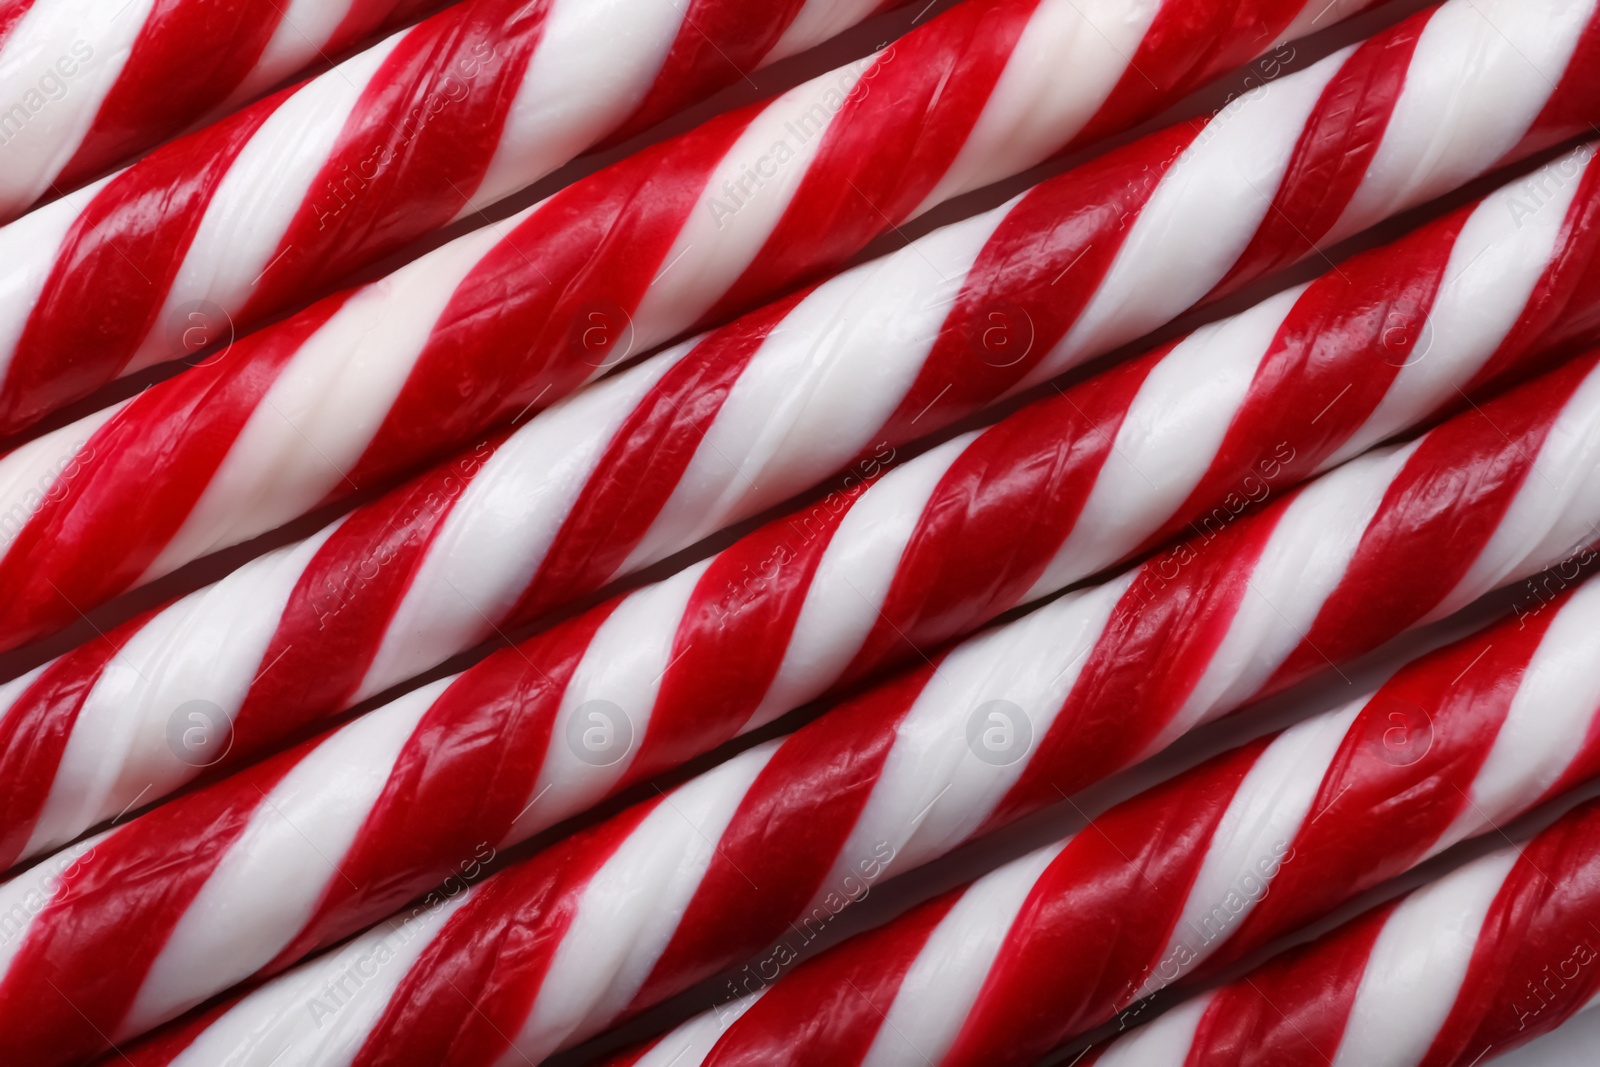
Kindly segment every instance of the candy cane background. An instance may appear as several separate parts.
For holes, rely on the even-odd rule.
[[[315,721],[790,495],[858,454],[871,457],[855,480],[874,481],[904,438],[944,423],[953,409],[927,406],[948,338],[971,339],[927,291],[958,228],[598,385],[308,540],[247,564],[221,582],[0,687],[0,861],[38,854],[227,760],[239,761]],[[1418,423],[1487,383],[1533,366],[1533,354],[1594,334],[1600,284],[1593,276],[1600,189],[1587,147],[1389,246],[1353,259],[1324,277],[940,450],[879,486],[806,508],[652,597],[665,606],[628,624],[641,648],[709,648],[737,659],[790,665],[725,679],[724,697],[747,709],[761,703],[771,677],[786,679],[769,703],[780,710],[949,638],[1108,566],[1194,522],[1209,530],[1256,502]],[[983,303],[1030,319],[1047,311],[1052,257],[1032,256],[989,288]],[[640,691],[653,719],[682,720],[706,694],[679,681],[709,669],[704,655],[688,653],[653,696]],[[811,625],[802,612],[836,612],[843,598],[883,613],[874,627]],[[960,381],[963,402],[983,402],[1010,379]],[[1046,376],[1085,354],[1063,344],[1031,373]]]
[[[1241,747],[1109,810],[1072,838],[1032,853],[825,954],[772,984],[751,981],[751,994],[687,1023],[642,1052],[617,1057],[612,1067],[694,1067],[743,1063],[1026,1065],[1157,989],[1238,958],[1467,837],[1484,835],[1600,771],[1600,583],[1591,583],[1526,617],[1512,619],[1409,664],[1374,693],[1276,735]],[[1224,1062],[1299,1063],[1293,1026],[1267,1008],[1243,1009],[1245,991],[1218,999],[1203,1030],[1218,1039],[1191,1060],[1153,1036],[1101,1061],[1144,1066]],[[1390,1006],[1426,1004],[1431,986],[1410,963],[1382,953],[1372,997]],[[1329,990],[1356,991],[1350,966],[1328,968],[1290,997],[1336,1017]],[[1341,1060],[1313,1058],[1303,1062],[1412,1063],[1376,1031]],[[1251,1032],[1251,1023],[1264,1024],[1279,1044]],[[1239,1058],[1210,1058],[1231,1045]]]
[[[1162,1067],[1167,1064],[1331,1064],[1382,1067],[1465,1067],[1491,1061],[1554,1028],[1594,1003],[1597,990],[1597,925],[1600,921],[1600,803],[1590,802],[1569,813],[1529,842],[1482,857],[1395,902],[1382,906],[1232,984],[1203,995],[1083,1061],[1086,1067]]]
[[[145,0],[110,5],[89,0],[8,0],[0,6],[0,187],[0,222],[10,221],[42,197],[65,192],[203,119],[256,97],[331,56],[339,56],[378,31],[396,27],[446,5],[446,0]]]
[[[634,131],[771,60],[824,40],[896,0],[695,0],[469,0],[364,52],[296,91],[260,103],[0,233],[0,260],[14,265],[0,302],[0,429],[14,429],[124,373],[234,335],[275,311],[298,307],[389,251],[518,190],[595,143]],[[1027,168],[1067,143],[1125,128],[1287,35],[1330,23],[1373,0],[1346,0],[1325,13],[1303,0],[1268,0],[1241,8],[1212,0],[978,0],[929,23],[880,56],[833,71],[771,105],[747,108],[550,206],[531,227],[512,221],[432,263],[428,306],[436,317],[474,259],[512,255],[517,262],[480,271],[479,285],[516,290],[557,289],[594,253],[593,276],[622,275],[620,290],[583,295],[559,316],[583,335],[592,299],[605,298],[630,315],[676,237],[713,254],[679,263],[681,277],[721,257],[720,281],[742,296],[773,295],[799,272],[838,263],[938,190],[934,201]],[[525,345],[542,313],[511,306],[499,325]],[[426,313],[399,326],[411,359],[429,331]],[[475,317],[488,290],[467,284],[452,312]],[[775,185],[736,228],[715,210],[732,213],[770,180]],[[775,246],[741,286],[737,278],[762,238]],[[657,342],[691,325],[720,293],[671,323]],[[525,293],[517,304],[548,304],[550,294]],[[697,215],[713,225],[704,235],[687,224]],[[847,177],[872,204],[852,202]],[[1130,61],[1162,80],[1134,76]],[[612,216],[593,232],[582,224]]]
[[[657,819],[622,815],[555,860],[564,887],[541,890],[553,911],[507,889],[491,891],[535,945],[571,944],[583,971],[540,988],[545,950],[510,964],[530,1015],[497,1027],[509,1036],[528,1026],[522,1053],[533,1058],[687,986],[781,935],[809,899],[886,841],[905,870],[1138,760],[1227,709],[1372,648],[1397,632],[1561,559],[1572,545],[1600,539],[1600,358],[1592,355],[1446,424],[1412,444],[1359,458],[1264,512],[1160,556],[1120,579],[1058,601],[853,701],[790,741],[714,770],[703,805],[662,801]],[[58,1058],[145,1030],[259,970],[283,965],[402,904],[476,853],[520,840],[632,780],[762,722],[786,707],[782,672],[756,708],[732,706],[740,676],[774,669],[716,647],[684,650],[639,637],[637,619],[661,611],[666,582],[408,696],[333,733],[76,846],[93,854],[62,878],[49,860],[0,887],[0,914],[42,900],[0,958],[0,1047],[18,1056]],[[692,687],[689,715],[645,717],[636,695]],[[840,593],[816,624],[872,628],[877,612]],[[408,989],[399,995],[446,1030],[456,1015]],[[998,749],[979,744],[993,716],[1012,734]],[[497,920],[478,916],[466,940],[476,945]],[[778,894],[745,895],[746,884],[784,887]]]
[[[201,554],[273,527],[330,498],[408,468],[503,417],[514,417],[597,376],[630,339],[645,348],[708,314],[735,308],[910,211],[1039,158],[1065,139],[1056,109],[1078,115],[1081,94],[1035,84],[1024,98],[994,64],[998,87],[981,114],[948,85],[909,129],[941,128],[953,107],[975,123],[958,148],[925,134],[918,145],[941,144],[951,167],[895,166],[894,203],[883,197],[886,150],[862,157],[854,146],[866,133],[882,149],[908,110],[885,105],[908,70],[919,85],[954,58],[940,35],[986,28],[989,43],[1014,30],[1018,46],[1003,74],[1037,80],[1049,64],[1018,58],[1078,24],[1069,0],[1044,0],[1027,21],[994,19],[999,7],[961,5],[883,54],[859,76],[871,89],[837,114],[804,162],[784,171],[788,199],[757,197],[729,216],[704,210],[728,195],[720,176],[811,108],[820,83],[799,87],[758,113],[745,111],[596,175],[542,202],[500,240],[494,230],[467,236],[370,287],[319,305],[236,346],[228,357],[35,440],[0,462],[0,512],[21,516],[0,560],[0,643],[12,645],[72,621],[83,610]],[[1063,209],[1091,246],[1074,303],[1039,327],[1039,358],[1071,335],[1086,349],[1130,340],[1211,293],[1306,253],[1306,238],[1337,239],[1575,127],[1600,101],[1593,67],[1568,62],[1598,39],[1591,6],[1549,1],[1515,10],[1454,0],[1234,103],[1212,119],[1151,136],[1106,159],[1098,196]],[[628,334],[586,351],[597,325],[607,308],[628,308]],[[828,209],[829,226],[816,222],[829,197],[851,185],[874,193]],[[528,269],[571,284],[514,288]],[[909,46],[913,40],[938,44],[938,64]],[[672,206],[670,226],[636,218]],[[834,184],[851,159],[866,171]]]

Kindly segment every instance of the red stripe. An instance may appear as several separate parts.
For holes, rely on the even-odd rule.
[[[363,266],[452,221],[476,191],[501,142],[503,129],[532,55],[542,37],[551,0],[478,0],[453,7],[403,36],[363,90],[326,163],[316,177],[240,316],[253,321],[307,294],[321,291]]]
[[[1097,818],[1072,839],[1037,880],[1007,934],[979,994],[941,1065],[945,1067],[1033,1063],[1063,1040],[1094,1027],[1134,1000],[1168,945],[1218,825],[1243,780],[1270,741],[1266,738],[1215,759],[1197,770],[1140,795]]]
[[[1210,974],[1274,938],[1313,921],[1353,895],[1406,871],[1451,842],[1443,838],[1468,806],[1471,787],[1494,746],[1527,669],[1555,613],[1549,611],[1526,626],[1514,619],[1474,638],[1457,643],[1413,663],[1389,680],[1366,704],[1346,734],[1292,843],[1294,859],[1283,864],[1266,893],[1201,969]]]
[[[1047,358],[1074,325],[1097,290],[1151,193],[1204,126],[1198,122],[1172,127],[1032,188],[1009,209],[967,273],[962,289],[914,383],[886,424],[885,433],[890,440],[905,440],[976,411],[1011,390]],[[917,427],[930,412],[935,417]]]
[[[1166,0],[1157,12],[1124,73],[1100,109],[1073,140],[1073,147],[1086,145],[1152,117],[1173,100],[1186,95],[1221,74],[1246,63],[1258,55],[1264,45],[1279,39],[1305,7],[1304,0],[1243,0],[1225,5],[1202,0]],[[1281,63],[1262,65],[1267,79],[1276,77]]]
[[[1558,83],[1525,138],[1505,159],[1520,159],[1574,136],[1588,136],[1594,132],[1596,100],[1600,100],[1600,8],[1591,16]]]
[[[312,749],[309,744],[244,772],[224,788],[211,788],[164,806],[129,823],[98,844],[64,873],[50,904],[36,916],[0,984],[0,1061],[41,1065],[72,1063],[106,1048],[108,1039],[117,1035],[149,971],[177,925],[222,858],[240,837],[270,789]]]
[[[1149,746],[1181,708],[1208,667],[1245,596],[1251,572],[1283,513],[1282,506],[1229,527],[1210,540],[1195,539],[1158,556],[1134,571],[1128,588],[1120,597],[1061,708],[1012,787],[985,825],[990,829],[1055,802],[1129,764]]]
[[[75,221],[54,257],[52,270],[26,322],[4,380],[4,394],[0,401],[0,434],[18,430],[67,401],[84,396],[121,373],[144,340],[163,325],[155,321],[213,196],[240,151],[285,97],[282,93],[160,150],[102,187]],[[171,355],[182,352],[181,338],[173,337]]]
[[[6,0],[0,7],[0,47],[4,46],[7,38],[16,25],[28,12],[36,0]]]
[[[751,4],[746,0],[690,0],[683,21],[659,71],[637,108],[605,142],[606,146],[616,144],[677,112],[690,101],[704,99],[728,85],[735,84],[759,67],[793,22],[806,0],[770,0],[763,4]]]
[[[886,662],[900,661],[979,626],[1019,603],[1041,576],[1073,528],[1113,446],[1129,407],[1162,352],[1115,369],[1066,394],[1029,406],[980,435],[956,458],[929,498],[903,554],[873,628],[845,674],[846,679],[864,676]]]
[[[386,634],[432,545],[473,479],[505,437],[499,434],[348,516],[315,553],[295,584],[236,717],[230,759],[241,759],[353,702]]]
[[[429,708],[395,760],[383,790],[338,866],[342,877],[330,878],[316,909],[298,935],[266,970],[275,970],[395,910],[472,859],[477,848],[495,849],[504,843],[517,816],[527,808],[531,784],[538,779],[564,693],[595,633],[610,615],[613,602],[518,646],[503,650],[456,678]]]
[[[889,227],[903,221],[930,194],[961,151],[1039,0],[970,0],[880,53],[842,100],[836,87],[820,93],[812,113],[787,125],[789,138],[802,146],[821,131],[822,141],[777,225],[747,269],[706,316],[707,321],[723,319],[776,293],[793,281],[839,265]]]
[[[890,924],[854,938],[818,959],[799,966],[750,1007],[720,1038],[702,1061],[702,1067],[834,1067],[861,1062],[873,1044],[906,975],[929,938],[961,896],[956,890],[927,902]]]
[[[1392,903],[1368,914],[1341,929],[1340,936],[1291,953],[1252,973],[1248,981],[1225,985],[1205,1008],[1183,1067],[1326,1067],[1334,1061],[1373,947],[1393,909]]]
[[[616,575],[653,524],[672,495],[735,384],[765,340],[804,296],[801,292],[745,317],[705,338],[675,364],[655,384],[618,428],[548,549],[536,575],[510,616],[512,623],[532,620],[542,613],[600,587]]]
[[[448,447],[466,442],[484,426],[534,406],[546,406],[580,386],[600,368],[621,360],[631,351],[631,318],[715,167],[758,109],[746,109],[718,118],[677,139],[638,154],[547,199],[473,268],[456,290],[378,432],[350,476],[360,485],[400,471]]]
[[[1417,41],[1436,9],[1428,9],[1358,46],[1329,81],[1308,118],[1271,205],[1247,249],[1213,292],[1213,297],[1312,254],[1336,224],[1358,190],[1379,147],[1402,90]]]
[[[1529,475],[1553,423],[1600,358],[1592,354],[1448,422],[1424,438],[1387,491],[1337,587],[1326,600],[1302,642],[1285,659],[1263,691],[1279,690],[1322,669],[1328,663],[1345,662],[1371,649],[1425,617],[1459,584],[1494,533]]]
[[[1501,1054],[1559,1026],[1600,994],[1600,817],[1600,806],[1591,801],[1562,819],[1524,847],[1488,912],[1453,1008],[1419,1067],[1467,1065],[1488,1046]]]
[[[71,189],[164,137],[187,128],[225,100],[254,68],[285,15],[279,4],[262,2],[196,3],[192,0],[156,0],[82,143],[56,180],[58,189]]]
[[[59,767],[83,704],[100,679],[102,671],[154,612],[150,612],[50,663],[13,703],[0,721],[0,871],[12,865],[22,854],[53,787]]]
[[[80,612],[120,594],[143,575],[182,525],[280,370],[302,342],[339,309],[340,299],[318,304],[277,329],[241,343],[252,347],[206,368],[198,368],[138,395],[92,435],[56,479],[0,561],[0,646],[11,647],[75,621]],[[163,477],[152,479],[149,472],[160,469]]]
[[[862,898],[885,873],[894,851],[888,842],[870,845],[862,856],[848,855],[843,850],[895,744],[898,726],[934,674],[931,668],[907,674],[888,686],[856,700],[786,739],[751,785],[717,844],[716,853],[667,945],[632,1002],[637,1009],[656,1003],[738,960],[753,955],[793,930],[802,946],[818,937],[845,906]],[[846,866],[836,885],[824,882],[840,863]]]
[[[1312,283],[1295,302],[1269,346],[1209,468],[1171,521],[1146,541],[1146,548],[1164,543],[1209,510],[1261,499],[1268,492],[1309,478],[1359,431],[1382,403],[1402,366],[1427,357],[1428,320],[1469,210],[1449,216],[1399,242],[1352,259]],[[1206,515],[1195,532],[1214,530],[1216,520]]]
[[[336,57],[348,52],[378,32],[390,28],[399,28],[455,0],[354,0],[344,17],[321,49],[326,56]]]
[[[817,568],[835,532],[865,486],[847,492],[837,493],[802,514],[776,521],[741,539],[711,560],[696,584],[675,631],[671,657],[650,713],[650,727],[627,774],[632,781],[674,766],[737,735],[757,709],[782,663]]]
[[[239,1004],[246,994],[236,993],[203,1009],[191,1012],[139,1039],[135,1044],[122,1046],[115,1062],[131,1067],[166,1067],[175,1061],[216,1021]]]
[[[574,917],[587,883],[658,803],[659,799],[643,803],[481,884],[455,912],[408,970],[352,1062],[352,1067],[466,1067],[495,1062],[522,1027],[554,955]]]

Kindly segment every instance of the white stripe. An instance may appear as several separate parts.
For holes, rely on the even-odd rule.
[[[724,1034],[768,992],[771,986],[764,986],[755,993],[713,1008],[692,1018],[664,1037],[638,1060],[634,1067],[698,1067],[711,1052]]]
[[[110,179],[103,180],[36,210],[0,229],[0,263],[7,265],[0,273],[0,375],[7,375],[24,331],[54,270],[64,242],[84,208]],[[8,389],[15,387],[0,377],[0,383]]]
[[[1217,994],[1208,992],[1187,1001],[1112,1043],[1097,1062],[1095,1067],[1157,1067],[1161,1065],[1185,1063],[1193,1045],[1198,1027]]]

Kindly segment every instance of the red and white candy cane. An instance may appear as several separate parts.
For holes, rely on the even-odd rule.
[[[1025,1067],[1065,1040],[1092,1029],[1157,989],[1237,959],[1466,838],[1488,833],[1600,771],[1600,582],[1592,582],[1523,618],[1514,618],[1407,665],[1373,694],[1230,752],[1111,809],[1074,836],[1018,859],[802,966],[774,982],[744,971],[742,997],[693,1020],[643,1050],[609,1061],[611,1067],[727,1067],[731,1064]],[[1429,1038],[1455,987],[1442,975],[1418,976],[1421,959],[1399,958],[1418,943],[1397,931],[1377,952],[1373,982],[1357,994],[1364,952],[1325,970],[1297,969],[1284,1004],[1265,987],[1265,1004],[1243,987],[1209,997],[1210,1009],[1183,1008],[1098,1062],[1119,1067],[1212,1064],[1401,1064],[1458,1062],[1413,1059],[1375,1019],[1362,1028],[1363,1013],[1409,1012]],[[1333,1036],[1353,997],[1358,1042],[1323,1060],[1296,1037]],[[1169,1040],[1206,1015],[1193,1051]],[[790,935],[789,959],[803,939]]]
[[[0,103],[0,194],[0,223],[12,220],[40,199],[65,192],[212,115],[221,114],[272,89],[292,77],[364,42],[371,34],[400,26],[445,5],[445,0],[139,0],[109,6],[96,0],[5,0],[0,3]]]
[[[547,896],[551,911],[517,895],[516,922],[539,945],[569,944],[591,970],[539,988],[543,949],[511,980],[530,1015],[498,1026],[509,1036],[529,1028],[521,1053],[535,1059],[635,1008],[668,996],[780,935],[810,899],[883,841],[908,868],[1131,763],[1231,707],[1371,648],[1399,631],[1563,558],[1569,546],[1600,538],[1600,356],[1590,355],[1400,447],[1354,460],[1277,505],[987,634],[846,704],[811,729],[707,776],[713,784],[622,818],[560,861],[564,888]],[[64,878],[49,859],[0,887],[0,912],[35,901],[9,950],[0,947],[0,1050],[30,1060],[139,1033],[253,974],[282,966],[403,904],[480,852],[519,841],[627,784],[769,719],[794,703],[794,678],[849,662],[837,644],[810,655],[808,631],[879,632],[871,559],[821,557],[815,569],[846,571],[790,599],[797,633],[781,663],[755,641],[733,647],[707,617],[748,610],[712,560],[407,696],[341,729],[73,847],[84,856]],[[942,461],[924,459],[887,475],[842,522],[909,523],[907,497]],[[698,606],[690,645],[675,624],[704,576],[721,596]],[[605,934],[573,918],[586,901]],[[972,566],[971,552],[944,560],[946,567]],[[745,896],[745,877],[774,891]],[[681,710],[650,707],[663,694]],[[760,618],[788,623],[763,603]]]
[[[135,804],[148,804],[222,760],[238,762],[310,724],[791,495],[859,455],[871,456],[854,477],[872,482],[907,436],[945,423],[954,409],[927,409],[946,365],[941,345],[973,336],[920,287],[961,231],[955,229],[593,387],[303,542],[247,564],[224,580],[0,688],[0,867],[64,843]],[[726,680],[723,696],[754,708],[772,675],[787,679],[778,700],[799,703],[905,656],[908,641],[927,647],[975,628],[1005,610],[1093,574],[1197,521],[1203,528],[1393,435],[1575,338],[1593,339],[1600,305],[1600,168],[1588,147],[1339,270],[939,451],[881,487],[836,496],[730,551],[706,570],[670,582],[678,612],[641,616],[630,631],[644,648],[710,647],[769,668]],[[658,663],[669,683],[647,701],[652,719],[689,716],[700,690],[678,684],[707,666],[692,653],[680,664]],[[1042,316],[1050,307],[1023,268],[1000,275],[977,304]],[[801,625],[800,603],[836,604],[840,594],[884,612],[877,629]],[[992,400],[1011,380],[1001,376],[982,394],[963,386],[964,402]],[[1059,345],[1047,374],[1086,352]]]
[[[1136,1067],[1257,1065],[1279,1067],[1468,1067],[1489,1062],[1558,1026],[1595,1003],[1600,977],[1600,802],[1591,801],[1568,813],[1531,841],[1484,856],[1389,904],[1383,905],[1217,991],[1206,993],[1083,1060],[1084,1067]]]
[[[331,498],[410,468],[499,421],[576,389],[630,349],[655,343],[708,315],[736,309],[924,204],[1011,170],[1068,139],[1059,113],[1082,111],[1081,94],[1049,79],[1033,48],[1079,28],[1072,0],[1040,0],[1028,19],[999,17],[1016,3],[962,4],[857,71],[858,92],[780,175],[737,209],[723,213],[726,173],[805,125],[802,117],[837,87],[825,79],[640,155],[548,199],[510,229],[475,233],[367,288],[333,299],[243,341],[222,358],[24,446],[0,462],[0,513],[18,526],[0,554],[0,644],[13,645],[77,619],[77,612],[208,551],[276,526]],[[1060,344],[1094,348],[1133,338],[1219,289],[1305,253],[1307,238],[1334,238],[1442,191],[1575,125],[1574,116],[1600,110],[1600,74],[1572,57],[1600,40],[1591,3],[1521,3],[1513,17],[1497,3],[1456,0],[1274,84],[1210,119],[1150,137],[1112,156],[1088,200],[1054,207],[1083,258],[1060,263],[1078,278],[1050,319],[1035,322],[1038,360]],[[954,87],[989,61],[996,88],[982,109]],[[937,98],[909,108],[900,98],[908,80]],[[983,361],[957,352],[958,373],[983,375]],[[1017,44],[1002,64],[991,47],[1010,33]],[[916,154],[885,147],[915,130]],[[966,135],[948,140],[930,133],[970,121]],[[1022,380],[1032,367],[1026,359],[999,372]]]
[[[520,189],[593,144],[633,131],[762,64],[820,41],[898,0],[694,0],[468,0],[299,88],[253,106],[0,233],[0,258],[12,276],[0,293],[0,431],[14,429],[126,372],[230,339],[275,311],[295,309],[385,253]],[[384,394],[432,333],[471,348],[487,334],[519,350],[622,329],[629,314],[640,345],[670,339],[710,311],[742,310],[808,272],[839,263],[880,232],[943,198],[1026,169],[1067,144],[1123,129],[1283,37],[1327,25],[1375,0],[1344,0],[1322,16],[1308,0],[1259,0],[1244,6],[1210,0],[972,0],[874,57],[834,71],[771,103],[740,110],[546,205],[537,221],[496,226],[406,277],[432,295],[382,341],[403,361],[392,372],[364,371],[352,386]],[[519,296],[494,322],[477,324],[484,301]],[[651,302],[641,307],[650,281],[673,264],[676,276]],[[461,384],[492,392],[499,370]]]

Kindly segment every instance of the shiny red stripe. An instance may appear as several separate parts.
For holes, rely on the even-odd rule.
[[[152,154],[136,168],[114,177],[77,217],[55,256],[52,271],[22,330],[0,397],[0,433],[9,433],[28,425],[66,400],[84,396],[122,371],[146,337],[167,328],[173,355],[183,351],[181,334],[189,322],[163,324],[155,321],[214,194],[239,152],[285,97],[282,93]]]
[[[546,757],[555,718],[571,677],[614,605],[605,605],[517,647],[503,650],[456,678],[431,705],[396,758],[382,792],[338,866],[342,877],[329,878],[323,897],[301,931],[266,970],[283,968],[311,951],[392,912],[475,857],[489,855],[506,841],[516,817],[528,807],[530,790]]]
[[[509,616],[512,623],[530,621],[542,613],[600,587],[615,576],[653,524],[672,495],[735,384],[765,340],[804,296],[801,292],[744,317],[703,339],[656,382],[618,428],[548,549],[536,575]]]
[[[1221,756],[1193,772],[1141,794],[1099,817],[1072,839],[1037,880],[1009,930],[977,998],[942,1063],[943,1067],[1027,1065],[1069,1037],[1095,1027],[1134,999],[1170,941],[1218,825],[1243,780],[1270,742],[1266,738]]]
[[[865,855],[845,855],[845,846],[893,748],[898,726],[934,674],[930,667],[904,676],[883,690],[858,699],[786,739],[753,782],[717,843],[716,853],[668,943],[632,1003],[637,1009],[653,1004],[766,947],[792,930],[801,944],[814,940],[847,904],[861,899],[884,874],[894,851],[888,842],[868,846]],[[846,867],[834,885],[823,882],[842,860]],[[808,913],[806,905],[822,900]]]
[[[333,148],[240,314],[249,321],[288,305],[303,294],[324,290],[354,271],[451,222],[476,191],[500,143],[505,122],[532,55],[541,41],[551,0],[476,0],[450,9],[403,36],[364,89]]]
[[[820,133],[822,141],[781,217],[751,264],[706,317],[717,321],[770,296],[795,280],[841,264],[887,228],[903,221],[932,192],[962,148],[1040,0],[970,0],[880,53],[841,102],[837,88],[821,95],[812,113],[786,126],[794,144],[805,144]]]
[[[486,255],[459,285],[376,435],[350,476],[359,484],[386,477],[468,439],[486,425],[534,406],[544,407],[581,386],[599,368],[621,361],[632,349],[632,311],[640,302],[715,168],[757,110],[749,108],[718,118],[677,139],[638,154],[552,196]]]
[[[45,1066],[76,1061],[105,1049],[110,1036],[117,1034],[146,977],[175,928],[220,861],[245,830],[270,790],[311,749],[308,745],[243,772],[227,789],[210,789],[162,807],[126,825],[96,845],[63,874],[50,904],[34,918],[0,985],[0,1061]]]
[[[408,971],[352,1062],[352,1067],[467,1067],[496,1062],[519,1032],[590,880],[658,803],[657,799],[640,804],[481,884],[453,914]]]
[[[1348,731],[1291,845],[1296,859],[1282,864],[1267,893],[1202,967],[1209,974],[1280,935],[1308,924],[1351,896],[1406,871],[1436,851],[1443,836],[1469,805],[1471,787],[1493,747],[1530,663],[1555,613],[1548,611],[1526,625],[1515,619],[1473,639],[1459,642],[1406,666],[1369,700]]]
[[[1334,1061],[1374,945],[1393,910],[1391,903],[1342,928],[1339,937],[1292,952],[1251,975],[1249,980],[1220,988],[1200,1019],[1184,1067],[1326,1067]]]
[[[737,83],[758,67],[794,21],[806,0],[776,0],[754,5],[745,0],[690,0],[679,30],[650,88],[631,116],[605,142],[613,145],[674,114],[690,101],[707,98],[724,87]]]
[[[1318,250],[1318,244],[1335,226],[1366,176],[1403,89],[1418,39],[1436,9],[1428,9],[1358,46],[1329,81],[1308,118],[1268,210],[1248,247],[1215,290],[1215,295],[1290,264]]]
[[[296,582],[235,719],[231,760],[243,758],[353,702],[399,608],[435,540],[473,479],[504,438],[502,433],[349,515],[318,549]]]
[[[1571,397],[1600,359],[1592,354],[1447,423],[1425,437],[1388,490],[1341,579],[1320,610],[1302,642],[1285,659],[1263,691],[1279,690],[1333,663],[1345,662],[1371,649],[1428,615],[1460,582],[1493,534],[1532,470],[1548,432]]]
[[[1152,117],[1169,103],[1258,55],[1266,43],[1278,40],[1305,6],[1304,0],[1247,0],[1221,4],[1203,0],[1168,0],[1160,7],[1123,75],[1102,106],[1072,142],[1074,147],[1088,144]],[[1267,78],[1275,77],[1281,63],[1262,65]]]
[[[1591,801],[1562,819],[1520,850],[1520,855],[1489,910],[1452,1009],[1419,1067],[1465,1067],[1488,1046],[1501,1054],[1561,1025],[1600,993],[1600,806]]]
[[[795,626],[818,567],[835,532],[863,490],[860,486],[849,492],[835,494],[804,513],[776,521],[743,538],[712,559],[695,586],[675,631],[671,657],[649,716],[650,728],[627,772],[631,781],[676,765],[737,735],[756,711],[783,662]]]
[[[900,661],[977,627],[1019,603],[1044,572],[1075,525],[1113,447],[1127,410],[1162,352],[1112,370],[1067,394],[1034,404],[984,432],[960,453],[929,497],[896,570],[876,621],[844,676],[860,678],[886,662]]]
[[[91,435],[72,463],[65,467],[0,560],[0,646],[11,647],[75,621],[81,611],[110,599],[136,582],[176,534],[277,375],[302,342],[337,310],[341,301],[331,300],[312,308],[273,332],[256,335],[249,354],[238,352],[211,368],[197,369],[139,395]],[[149,472],[159,469],[163,477],[152,479]]]
[[[244,994],[236,993],[203,1009],[189,1013],[141,1038],[135,1044],[123,1046],[114,1062],[130,1067],[166,1067],[178,1059],[210,1026],[244,999]]]
[[[418,18],[458,0],[355,0],[320,52],[332,58],[349,51],[379,31],[389,28],[400,28]]]
[[[285,15],[277,3],[196,3],[192,0],[156,0],[115,82],[102,103],[86,136],[56,181],[59,189],[71,189],[167,135],[187,128],[225,100],[252,71]]]
[[[1600,8],[1591,16],[1558,83],[1522,142],[1507,156],[1507,160],[1521,158],[1575,136],[1587,136],[1594,132],[1594,102],[1600,95]]]
[[[1059,800],[1137,759],[1180,709],[1208,667],[1247,592],[1250,574],[1283,513],[1282,506],[1230,527],[1208,540],[1198,539],[1175,547],[1136,569],[1087,658],[1062,708],[1036,745],[1021,775],[985,825],[990,829]]]
[[[702,1067],[840,1067],[861,1062],[871,1048],[906,975],[939,924],[961,897],[960,891],[952,891],[919,906],[893,923],[850,940],[823,958],[803,964],[776,984],[724,1033],[702,1061]],[[918,1035],[908,1035],[913,1046]]]
[[[57,772],[83,704],[100,679],[102,671],[153,612],[136,619],[99,640],[89,642],[47,665],[0,719],[0,872],[13,864],[21,856],[54,785]]]
[[[7,37],[15,26],[31,8],[36,0],[7,0],[0,8],[0,48],[4,45]]]
[[[1064,338],[1095,294],[1142,209],[1171,166],[1204,127],[1196,122],[1169,128],[1034,187],[1011,207],[979,254],[915,382],[886,423],[885,434],[889,440],[902,440],[955,420],[999,398],[1029,375]],[[930,412],[934,418],[917,427]]]

